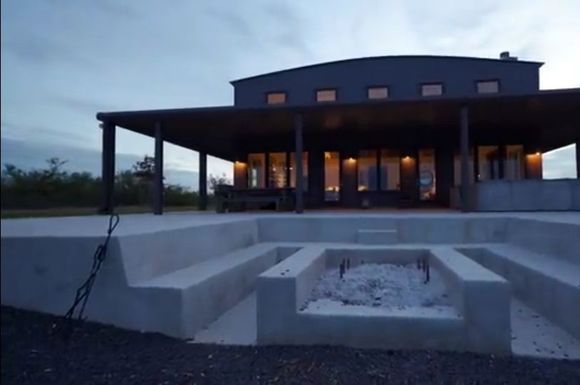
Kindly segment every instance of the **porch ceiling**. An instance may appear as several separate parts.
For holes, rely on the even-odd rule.
[[[580,89],[544,91],[528,95],[477,96],[457,99],[429,99],[398,101],[368,102],[357,104],[332,104],[309,106],[295,106],[254,108],[220,107],[138,111],[110,112],[97,113],[99,121],[110,121],[118,126],[153,137],[155,122],[162,121],[165,141],[194,150],[201,150],[218,157],[234,160],[242,142],[262,140],[276,136],[290,136],[293,130],[293,117],[298,111],[304,115],[304,135],[320,133],[360,132],[385,130],[390,133],[403,133],[423,128],[440,130],[441,135],[455,135],[458,126],[460,106],[468,105],[470,109],[470,130],[473,138],[483,137],[491,132],[496,136],[516,136],[522,143],[531,142],[545,150],[567,144],[580,138]]]

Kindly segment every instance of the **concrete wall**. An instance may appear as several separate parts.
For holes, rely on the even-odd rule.
[[[471,186],[473,201],[470,206],[475,211],[580,211],[580,179],[534,180],[528,179],[519,181],[493,180],[479,182]],[[456,193],[456,187],[452,194],[452,207],[457,208],[460,203]]]
[[[304,242],[357,242],[357,230],[374,229],[397,229],[399,243],[466,243],[503,242],[508,219],[499,217],[463,217],[411,216],[407,217],[369,216],[306,216],[270,217],[261,217],[257,219],[258,224],[259,240],[263,242],[297,241]]]

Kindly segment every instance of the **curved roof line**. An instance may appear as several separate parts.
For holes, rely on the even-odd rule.
[[[317,63],[303,66],[280,70],[238,79],[230,81],[230,84],[234,85],[234,84],[245,81],[277,74],[326,65],[333,64],[367,60],[386,59],[390,58],[393,59],[416,58],[436,58],[451,59],[468,60],[489,61],[505,63],[517,63],[537,65],[538,67],[542,66],[544,62],[521,60],[508,60],[497,58],[486,58],[462,56],[432,55],[386,55],[382,56],[373,56],[354,58],[344,59],[333,61]]]

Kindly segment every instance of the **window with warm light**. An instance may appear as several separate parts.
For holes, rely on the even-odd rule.
[[[340,200],[340,156],[339,152],[330,152],[326,151],[328,152],[324,152],[324,187],[325,191],[324,196],[325,201],[330,202],[336,202]]]
[[[269,181],[268,186],[271,188],[282,188],[286,187],[286,169],[287,171],[286,162],[286,152],[279,152],[275,153],[268,153],[269,169]]]
[[[480,146],[477,148],[478,160],[478,171],[477,180],[481,181],[488,180],[499,179],[499,159],[500,155],[498,146]]]
[[[285,92],[269,92],[266,97],[267,103],[268,105],[285,104],[287,99],[287,96]]]
[[[430,84],[422,84],[421,87],[421,95],[424,96],[439,96],[443,94],[443,84],[441,83],[432,83]]]
[[[383,149],[380,154],[380,190],[400,190],[400,161],[399,152],[395,150]]]
[[[303,178],[303,187],[304,191],[308,191],[308,153],[303,151],[302,156],[302,160],[303,168],[302,172]],[[296,171],[295,154],[293,151],[290,155],[290,187],[295,188],[296,186]]]
[[[477,81],[476,86],[477,84],[477,93],[482,94],[494,93],[498,93],[499,91],[499,81],[497,80],[487,80],[485,81]]]
[[[367,90],[367,96],[369,100],[374,100],[387,99],[389,96],[388,87],[384,86],[382,87],[369,87]]]
[[[336,101],[337,97],[337,94],[336,89],[321,89],[316,91],[316,101],[319,102],[332,102]]]
[[[265,153],[253,153],[248,155],[248,188],[265,188],[265,177],[266,173],[265,162]]]
[[[435,157],[435,153],[434,149],[420,149],[418,154],[419,164],[419,198],[423,201],[430,201],[436,199],[436,178]]]
[[[377,190],[378,171],[377,168],[377,151],[373,150],[363,150],[359,151],[358,162],[358,191],[373,191]]]
[[[504,178],[510,180],[519,180],[524,179],[524,172],[525,164],[524,149],[523,145],[507,145],[506,149],[504,165]]]

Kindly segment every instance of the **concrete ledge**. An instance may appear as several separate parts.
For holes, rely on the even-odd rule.
[[[543,221],[526,219],[513,218],[508,221],[506,240],[508,243],[516,245],[534,252],[549,255],[553,258],[565,260],[580,266],[580,224],[562,223],[552,223]]]
[[[461,252],[487,268],[501,275],[510,281],[515,295],[525,303],[580,339],[580,266],[545,255],[531,252],[520,248],[507,245],[491,245],[485,248],[462,248]]]
[[[506,353],[511,352],[511,327],[510,308],[511,300],[510,285],[505,279],[481,266],[462,254],[450,247],[439,247],[430,249],[432,265],[438,269],[450,286],[451,297],[455,305],[463,316],[465,321],[466,344],[469,350],[481,352]]]

